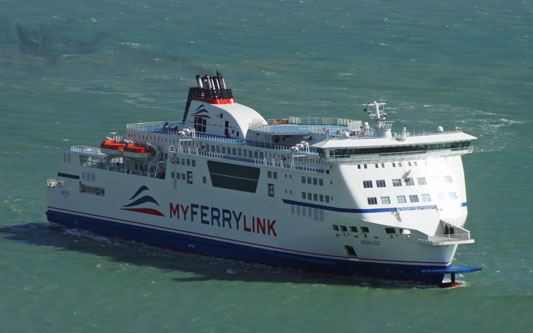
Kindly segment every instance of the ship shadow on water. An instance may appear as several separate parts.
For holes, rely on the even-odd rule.
[[[34,245],[53,247],[63,251],[74,251],[104,257],[111,261],[138,266],[150,266],[168,272],[182,272],[195,274],[194,276],[174,278],[175,282],[199,282],[212,280],[229,281],[284,283],[339,285],[379,288],[437,288],[433,286],[414,282],[377,279],[363,277],[323,274],[237,261],[196,254],[180,252],[135,241],[99,235],[83,230],[70,228],[51,223],[28,223],[0,228],[0,234],[2,238]]]

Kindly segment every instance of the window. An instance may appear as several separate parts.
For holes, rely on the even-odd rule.
[[[419,202],[419,200],[418,195],[409,195],[410,201],[410,202],[414,203]]]
[[[369,205],[376,205],[377,203],[377,198],[375,197],[368,197],[367,200]]]
[[[390,204],[390,197],[388,196],[382,196],[384,197],[380,197],[381,203],[384,204]]]
[[[305,184],[306,182],[306,177],[304,176],[300,177],[302,178],[302,183]]]
[[[272,178],[272,172],[270,171],[267,172],[267,177],[270,178]]]
[[[337,225],[332,225],[333,229],[333,230],[338,231],[339,229]]]
[[[425,177],[418,177],[417,179],[418,185],[426,185],[427,183]]]
[[[307,177],[307,184],[312,184],[311,177]]]
[[[318,178],[313,178],[313,185],[317,185],[318,180],[316,179]]]
[[[368,233],[369,232],[369,228],[367,227],[361,227],[361,231],[364,233]]]
[[[274,184],[268,184],[268,194],[270,197],[274,197]]]
[[[195,167],[195,163],[196,165],[195,160],[191,160],[192,166],[193,167]]]
[[[377,180],[376,183],[377,187],[386,187],[386,185],[385,180]]]
[[[450,175],[446,175],[445,178],[446,183],[452,183],[453,181],[451,176]]]
[[[206,118],[199,117],[195,117],[194,122],[194,126],[196,131],[201,132],[206,132],[206,125],[207,121]]]
[[[358,231],[357,227],[353,226],[350,226],[350,231],[355,233],[359,232]]]
[[[373,186],[372,181],[370,180],[366,180],[362,182],[364,183],[363,184],[364,188],[372,188]]]
[[[393,234],[395,233],[395,229],[393,228],[385,228],[387,234]]]
[[[206,178],[204,175],[202,178],[203,183],[206,184]]]
[[[173,180],[174,176],[174,171],[172,171],[171,173],[171,177]]]
[[[273,172],[273,178],[276,179],[277,179],[277,172]]]
[[[405,178],[404,180],[406,185],[409,186],[414,186],[415,184],[413,178]]]
[[[323,179],[319,179],[319,185],[322,186],[323,186]]]
[[[302,192],[302,199],[304,199],[305,201],[306,197],[306,193],[304,192]]]
[[[430,194],[422,194],[422,201],[426,202],[430,202],[431,200]]]
[[[397,202],[400,203],[406,203],[406,197],[404,195],[400,195],[398,196],[397,197]]]
[[[457,199],[457,196],[455,192],[449,192],[449,195],[450,199]]]
[[[327,194],[325,197],[325,202],[328,203],[330,202],[330,198]]]
[[[314,201],[318,201],[318,194],[316,193],[313,194],[313,199]]]
[[[307,193],[307,198],[308,200],[312,200],[312,193]]]
[[[325,195],[321,194],[319,196],[319,201],[322,202],[324,201],[324,196]]]
[[[401,179],[393,179],[392,182],[394,187],[401,187],[402,185]]]
[[[340,225],[341,231],[346,232],[347,232],[347,227],[343,225],[341,227]]]
[[[192,171],[187,171],[187,182],[188,184],[192,184],[193,182],[193,180]]]

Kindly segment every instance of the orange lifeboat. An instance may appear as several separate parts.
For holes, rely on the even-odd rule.
[[[114,139],[107,138],[107,139],[102,142],[100,146],[101,149],[103,153],[114,156],[122,155],[123,149],[124,151],[125,143],[123,142],[118,142]]]
[[[137,159],[147,159],[153,151],[153,148],[152,148],[148,146],[144,146],[137,144],[127,143],[124,148],[123,150],[124,154],[124,157],[132,158]]]

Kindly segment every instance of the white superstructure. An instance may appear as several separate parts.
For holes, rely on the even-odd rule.
[[[57,180],[48,180],[48,220],[107,234],[130,238],[183,250],[242,260],[322,271],[441,283],[444,274],[475,271],[479,268],[451,266],[457,245],[475,242],[464,227],[467,215],[467,201],[461,155],[472,152],[470,144],[474,137],[459,131],[412,135],[405,130],[393,134],[392,123],[385,121],[384,103],[373,102],[366,106],[375,126],[362,121],[332,118],[293,117],[267,121],[256,111],[235,101],[218,72],[216,77],[197,77],[198,87],[190,89],[183,121],[127,124],[125,138],[108,138],[100,148],[83,146],[73,147],[64,152]],[[116,148],[116,142],[125,146]]]

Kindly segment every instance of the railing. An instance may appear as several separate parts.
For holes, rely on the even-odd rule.
[[[165,121],[156,121],[152,122],[134,123],[127,124],[126,127],[127,130],[148,131],[154,131],[154,129],[158,127],[162,127],[165,123]],[[148,129],[151,128],[150,130]]]
[[[80,146],[74,146],[70,147],[70,151],[75,152],[82,153],[88,155],[103,156],[108,156],[102,152],[100,148],[92,146],[82,145],[78,145]]]
[[[289,169],[293,169],[318,173],[324,173],[323,169],[297,163],[292,163],[292,161],[288,160],[287,161],[271,159],[263,158],[264,159],[249,158],[218,153],[214,152],[208,152],[195,149],[188,148],[183,150],[179,153],[192,155],[209,157],[218,158],[237,161],[255,164]]]
[[[452,225],[441,220],[440,222],[442,229],[442,233],[437,234],[433,236],[428,236],[428,241],[432,242],[445,241],[452,240],[450,241],[459,240],[470,240],[470,231],[460,227]]]

